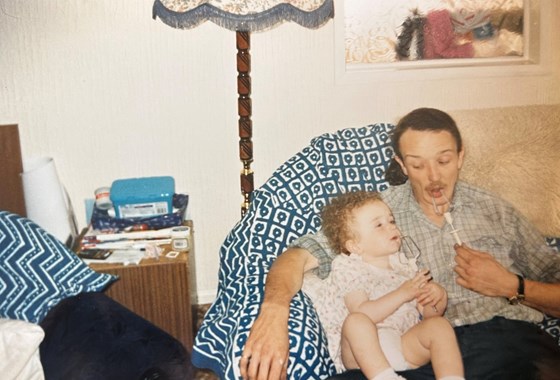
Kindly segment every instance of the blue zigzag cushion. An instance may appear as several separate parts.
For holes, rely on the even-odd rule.
[[[90,268],[61,242],[30,220],[5,211],[0,211],[0,317],[22,320],[38,324],[46,315],[50,309],[64,299],[85,292],[91,292],[100,291],[117,278],[111,275],[97,273]]]

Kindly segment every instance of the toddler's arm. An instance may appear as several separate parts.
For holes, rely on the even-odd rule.
[[[366,293],[362,290],[357,290],[346,294],[344,299],[349,312],[361,312],[369,316],[374,323],[378,323],[384,320],[398,309],[403,304],[416,298],[421,294],[422,288],[426,286],[431,278],[428,271],[418,273],[414,278],[403,282],[400,287],[374,300],[369,300]]]

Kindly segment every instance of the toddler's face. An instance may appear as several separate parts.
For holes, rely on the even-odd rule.
[[[353,241],[355,246],[352,252],[372,257],[378,257],[391,255],[400,249],[401,242],[400,233],[396,226],[394,218],[388,206],[383,201],[373,201],[362,206],[353,211],[354,218],[351,228],[354,233],[354,237]]]

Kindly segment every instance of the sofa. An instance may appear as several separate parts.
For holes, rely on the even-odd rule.
[[[254,192],[249,210],[227,236],[220,250],[219,286],[216,298],[207,313],[195,339],[192,361],[195,366],[210,369],[223,379],[240,379],[239,360],[251,327],[258,313],[269,268],[277,256],[297,237],[320,229],[319,212],[330,197],[338,193],[356,190],[383,191],[388,185],[384,178],[384,172],[393,154],[390,144],[390,134],[394,126],[390,123],[378,123],[356,128],[348,128],[314,138],[309,144],[279,167],[265,183]],[[539,227],[548,244],[558,249],[560,233],[560,158],[560,134],[556,131],[560,123],[560,105],[552,105],[451,112],[462,132],[467,152],[462,178],[502,195]],[[291,302],[289,326],[290,356],[287,377],[294,379],[322,379],[333,375],[336,371],[327,351],[326,338],[310,299],[302,292],[298,292]],[[546,318],[540,326],[560,341],[560,329],[557,318]]]

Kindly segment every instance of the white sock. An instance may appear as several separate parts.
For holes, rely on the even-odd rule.
[[[445,376],[439,379],[440,380],[465,380],[465,378],[461,376]]]
[[[393,369],[394,368],[387,368],[381,372],[372,379],[370,380],[397,380],[402,379],[404,380],[404,378],[398,375]]]

